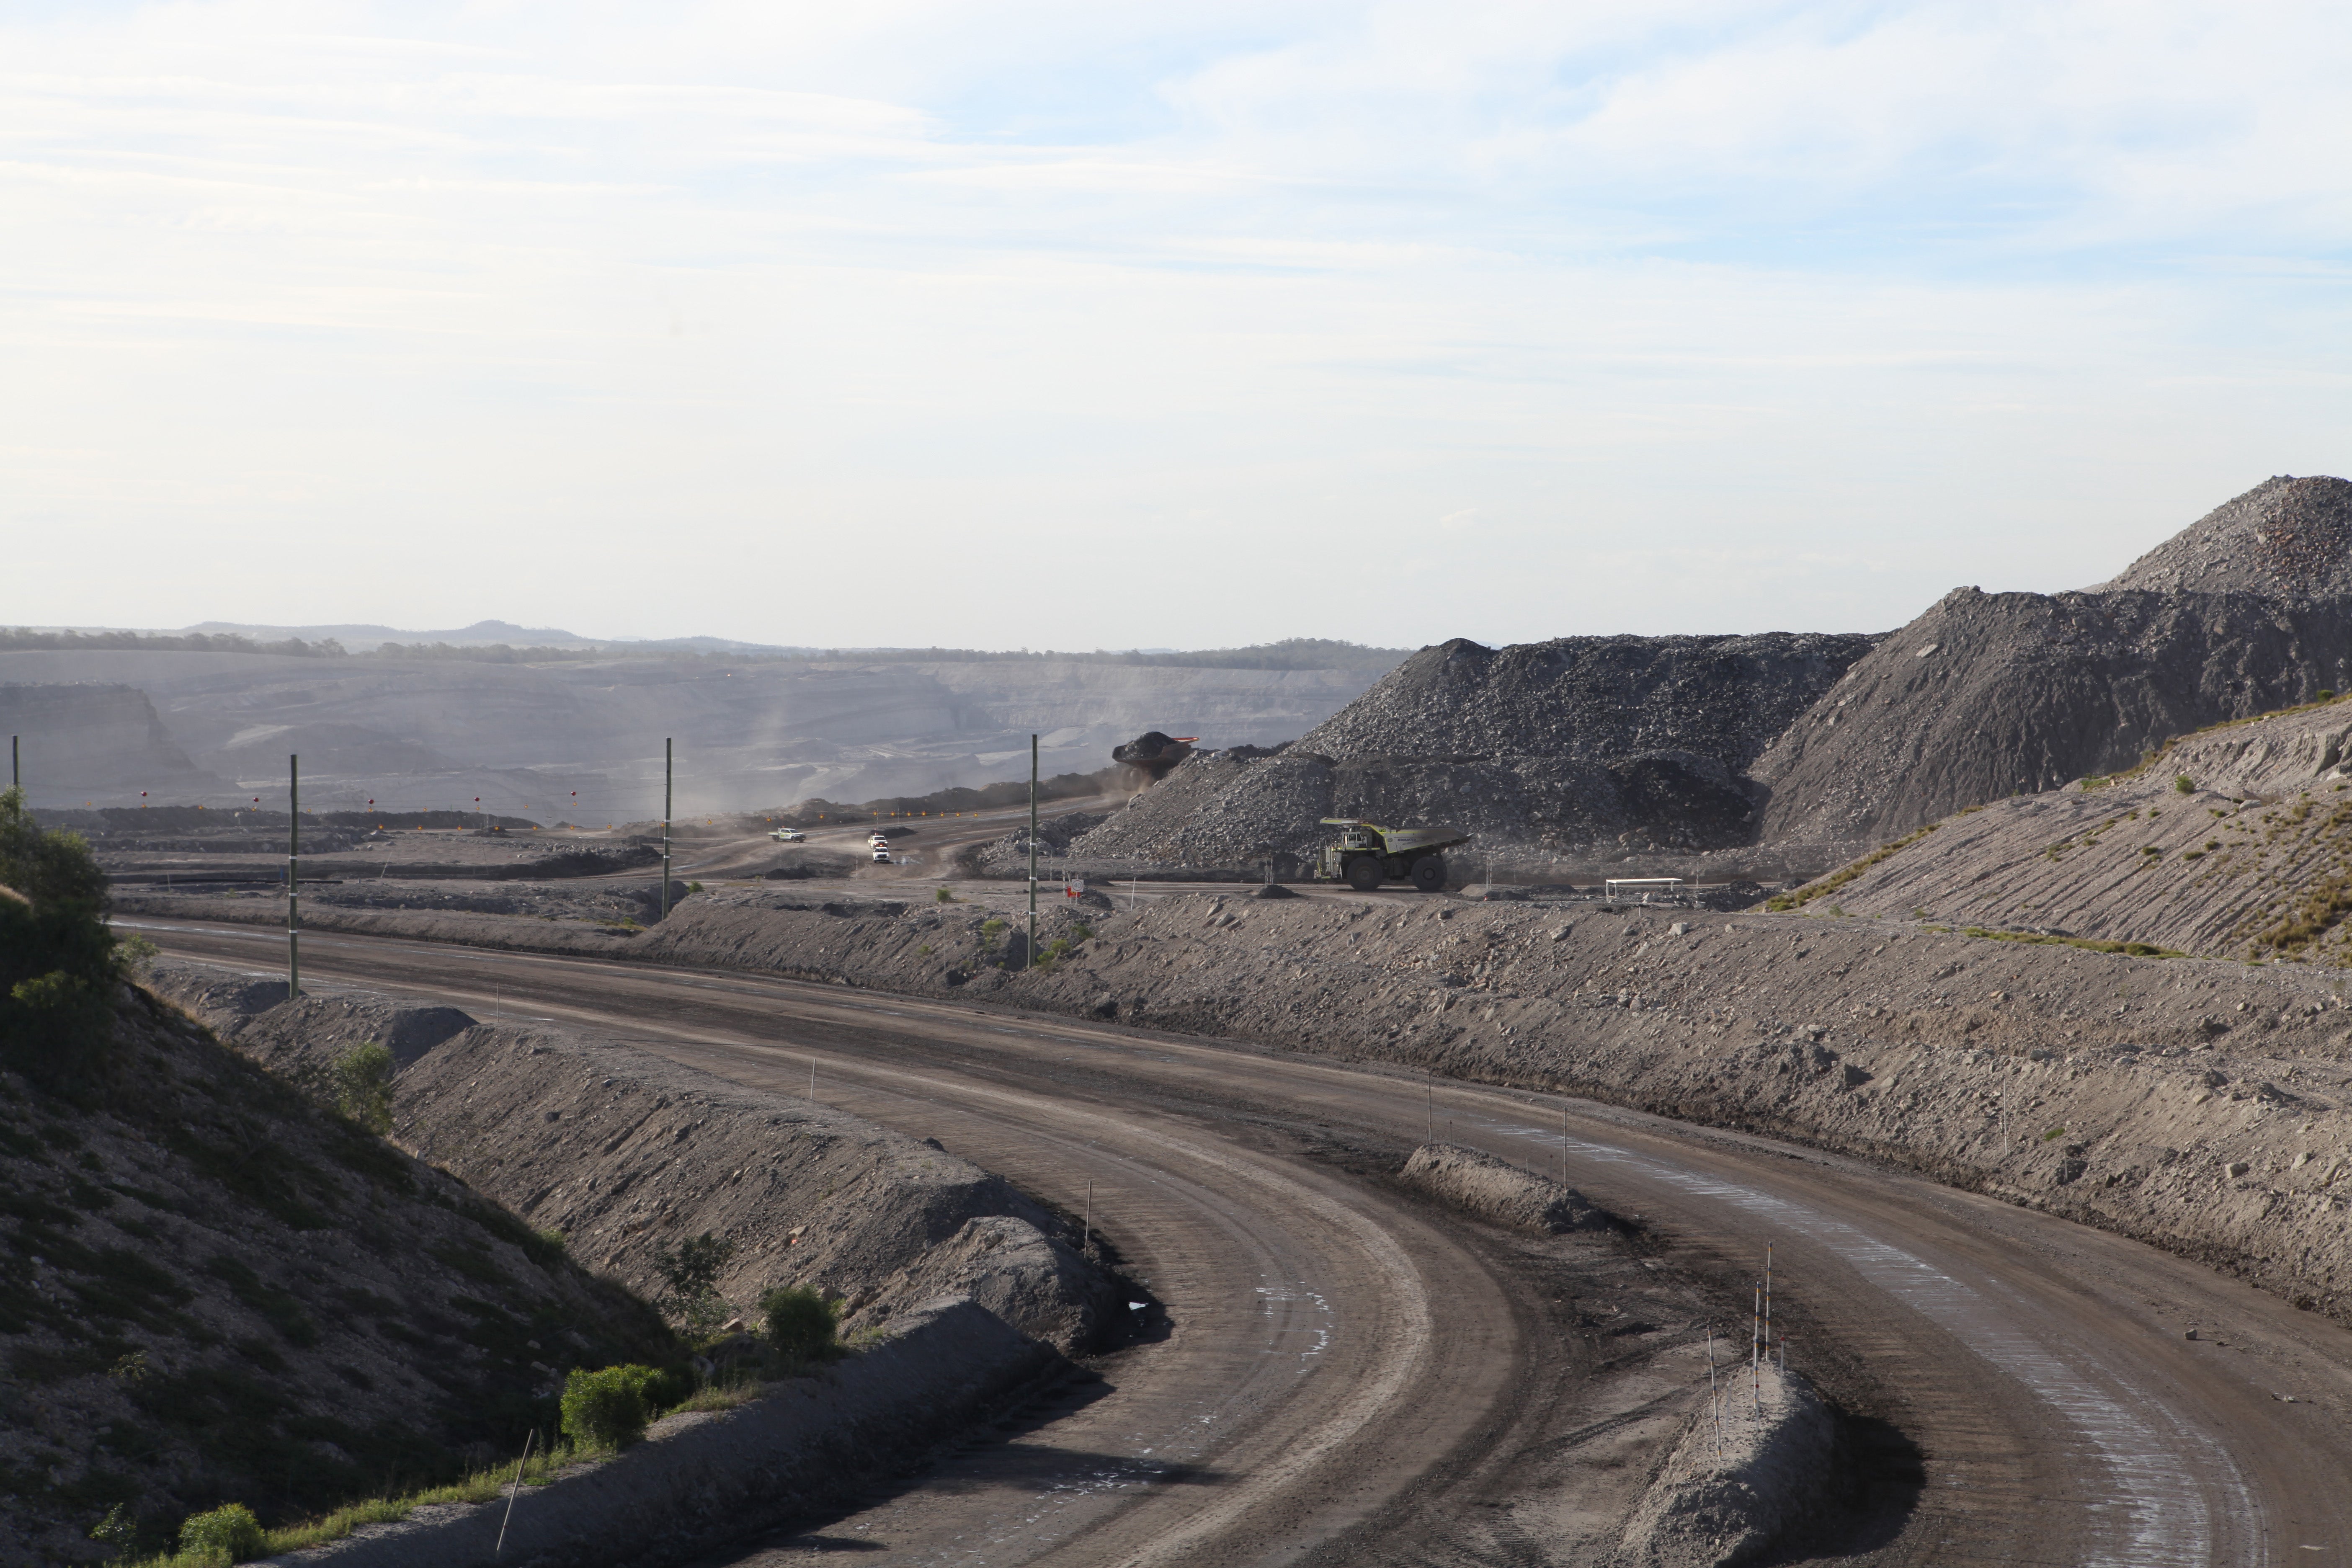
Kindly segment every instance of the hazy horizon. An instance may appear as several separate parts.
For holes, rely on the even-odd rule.
[[[1988,4],[1181,7],[688,5],[602,9],[200,1],[16,8],[0,26],[11,287],[0,300],[9,624],[595,625],[605,637],[826,647],[1235,647],[1310,636],[1388,647],[1597,633],[1885,629],[1959,584],[2050,591],[2090,585],[2265,477],[2352,468],[2342,255],[2352,218],[2342,75],[2352,22],[2329,8]]]

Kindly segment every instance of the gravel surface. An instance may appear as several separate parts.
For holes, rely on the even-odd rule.
[[[1071,939],[1070,955],[1041,973],[1003,969],[1021,914],[1012,891],[948,906],[727,891],[691,900],[656,929],[603,945],[599,955],[730,966],[941,997],[966,996],[1354,1058],[1371,1057],[1476,1080],[1573,1092],[1704,1123],[1740,1127],[1892,1161],[1943,1180],[2130,1235],[2229,1270],[2352,1323],[2352,1236],[2337,1179],[2352,1176],[2352,1014],[2331,973],[2308,966],[2142,958],[1980,937],[1894,919],[1837,918],[1830,898],[1781,916],[1692,910],[1587,912],[1397,893],[1265,901],[1223,894],[1170,895],[1086,916],[1047,907],[1040,937]],[[344,915],[371,931],[572,951],[562,927],[480,916]]]
[[[1262,901],[1208,895],[1164,898],[1094,920],[1095,938],[1047,973],[983,973],[996,999],[1349,1056],[1370,1055],[1475,1079],[1570,1090],[1703,1122],[1738,1126],[1890,1159],[1930,1174],[2141,1237],[2235,1271],[2352,1321],[2352,1236],[2335,1182],[2352,1173],[2351,1012],[2326,973],[2192,960],[2157,960],[1979,939],[1885,921],[1758,915],[1563,914],[1397,897]],[[714,897],[642,940],[649,953],[723,952],[750,966],[953,994],[940,962],[954,953],[915,916],[848,918],[736,908]]]
[[[2352,600],[2298,605],[2242,595],[2099,593],[1988,595],[1969,587],[1956,591],[1855,664],[1834,689],[1775,742],[1753,771],[1770,794],[1761,826],[1769,845],[1826,845],[1832,862],[1974,804],[2057,788],[2075,779],[2128,767],[2177,734],[2313,700],[2320,689],[2352,689]]]
[[[2247,593],[2274,599],[2310,602],[2352,597],[2352,484],[2339,478],[2276,476],[2223,504],[2143,556],[2099,588],[2109,591],[2139,589],[2162,592]]]

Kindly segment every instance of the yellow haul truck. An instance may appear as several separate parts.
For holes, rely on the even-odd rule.
[[[1339,829],[1335,841],[1322,847],[1313,870],[1317,879],[1344,880],[1358,890],[1371,891],[1384,880],[1407,880],[1423,891],[1439,891],[1445,886],[1446,871],[1443,850],[1467,842],[1470,836],[1450,828],[1391,828],[1358,819],[1322,819],[1322,825]]]

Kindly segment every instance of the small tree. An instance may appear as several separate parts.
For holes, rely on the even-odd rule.
[[[129,1505],[119,1501],[110,1507],[107,1514],[89,1531],[89,1538],[110,1547],[110,1560],[120,1560],[130,1555],[139,1537],[138,1522]]]
[[[578,1446],[593,1448],[623,1449],[642,1438],[652,1415],[653,1390],[663,1375],[655,1369],[636,1363],[589,1371],[575,1369],[569,1373],[561,1398],[562,1431]]]
[[[728,1308],[716,1290],[717,1279],[736,1252],[736,1243],[709,1232],[685,1240],[675,1250],[656,1249],[654,1261],[668,1289],[656,1304],[667,1315],[697,1334],[706,1334],[724,1318]]]
[[[104,921],[105,879],[84,840],[71,833],[41,830],[26,810],[20,788],[0,793],[0,1066],[10,1067],[53,1091],[79,1095],[94,1086],[112,1030],[113,991],[125,959]]]
[[[393,1124],[391,1109],[394,1058],[382,1044],[371,1041],[349,1048],[337,1058],[331,1076],[335,1109],[343,1116],[379,1136],[389,1132]]]
[[[207,1564],[230,1564],[246,1562],[260,1554],[265,1550],[265,1538],[257,1518],[242,1504],[233,1503],[189,1518],[183,1524],[179,1543],[182,1553],[195,1555]]]
[[[837,1325],[833,1307],[815,1290],[803,1287],[772,1289],[761,1298],[760,1304],[769,1341],[778,1352],[797,1361],[820,1357],[835,1348]]]

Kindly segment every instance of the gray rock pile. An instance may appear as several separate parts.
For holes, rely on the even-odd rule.
[[[2252,594],[2273,599],[2306,602],[2352,597],[2352,482],[2328,476],[2277,476],[2229,501],[2147,553],[2098,590]]]
[[[1756,636],[1569,637],[1492,649],[1461,638],[1422,650],[1297,743],[1297,749],[1343,758],[1483,755],[1541,756],[1601,762],[1657,751],[1696,752],[1741,771],[1874,643],[1874,637],[1775,633]]]
[[[1303,862],[1327,835],[1318,819],[1343,815],[1389,823],[1454,826],[1475,836],[1474,854],[1545,861],[1563,855],[1609,859],[1664,850],[1686,853],[1751,842],[1759,818],[1743,769],[1874,643],[1871,637],[1769,634],[1756,637],[1580,637],[1492,649],[1462,638],[1420,651],[1338,715],[1286,749],[1198,753],[1071,847],[1078,858],[1206,866]]]
[[[1897,837],[1968,806],[2062,786],[2073,780],[2129,767],[2169,739],[2206,726],[2314,700],[2322,690],[2352,689],[2352,598],[2296,604],[2241,594],[2122,592],[1995,595],[1958,589],[1853,667],[1833,690],[1787,731],[1757,764],[1754,775],[1771,791],[1761,826],[1768,843],[1840,845],[1829,858]]]

